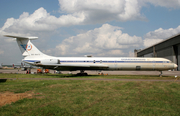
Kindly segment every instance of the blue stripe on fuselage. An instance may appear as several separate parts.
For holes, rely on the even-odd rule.
[[[98,61],[75,61],[77,60],[74,61],[70,60],[72,61],[68,61],[60,60],[60,62],[65,63],[101,63],[99,62],[106,63],[171,63],[168,61],[100,61],[102,60]],[[41,60],[39,60],[23,60],[26,62],[33,62],[31,63],[39,61]]]

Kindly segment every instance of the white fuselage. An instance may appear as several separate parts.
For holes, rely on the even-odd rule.
[[[69,71],[78,70],[157,70],[159,71],[173,69],[177,67],[177,65],[173,63],[169,60],[162,58],[146,58],[128,57],[56,57],[46,56],[44,57],[38,58],[32,57],[34,58],[28,57],[30,58],[26,57],[24,60],[25,62],[30,64],[33,65],[51,69],[60,70],[71,70]]]

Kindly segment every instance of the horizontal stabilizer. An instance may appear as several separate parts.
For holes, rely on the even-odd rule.
[[[3,35],[6,37],[10,37],[20,39],[27,39],[31,40],[38,39],[38,37],[23,37],[17,36],[7,35]]]

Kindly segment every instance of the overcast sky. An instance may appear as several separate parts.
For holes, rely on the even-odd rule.
[[[21,53],[15,41],[3,36],[4,35],[35,36],[39,37],[38,41],[33,39],[33,43],[45,54],[64,57],[65,56],[82,56],[87,55],[111,57],[126,57],[133,56],[134,49],[143,49],[156,43],[180,33],[180,0],[1,0],[0,3],[0,63],[7,64],[20,64],[22,57]]]

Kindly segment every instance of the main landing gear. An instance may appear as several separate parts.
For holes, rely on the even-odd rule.
[[[80,70],[80,73],[75,74],[78,76],[87,76],[88,74],[83,71],[85,70]]]
[[[162,71],[160,71],[160,73],[159,77],[162,77]]]

